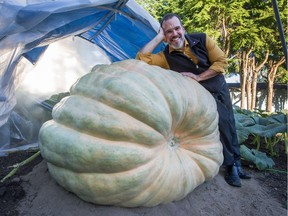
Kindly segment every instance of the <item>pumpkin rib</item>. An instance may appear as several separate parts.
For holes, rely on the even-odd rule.
[[[173,197],[176,196],[177,198],[177,195],[175,195],[175,191],[171,190],[168,190],[168,188],[171,189],[172,185],[167,183],[167,181],[174,181],[170,178],[172,169],[170,167],[171,164],[176,164],[172,162],[171,161],[171,155],[169,151],[165,151],[166,155],[166,157],[163,156],[163,152],[162,155],[162,161],[164,157],[165,158],[164,163],[165,165],[166,163],[166,167],[164,166],[158,176],[156,180],[155,178],[154,184],[153,182],[149,191],[151,191],[150,194],[149,198],[144,201],[142,201],[141,205],[146,206],[152,206],[160,204],[160,202],[167,203],[167,202],[171,202],[173,199],[172,197],[171,199],[169,194],[173,193]],[[165,202],[162,201],[164,200],[161,200],[161,197],[165,197]],[[158,186],[156,190],[150,189],[156,187],[154,186]],[[174,169],[174,171],[179,171],[178,169]],[[175,158],[175,156],[173,153],[173,158]]]
[[[196,130],[185,133],[177,131],[174,135],[181,134],[181,142],[183,143],[191,141],[193,141],[193,143],[197,143],[198,142],[202,144],[203,145],[202,141],[206,141],[211,139],[215,141],[215,136],[220,138],[219,130],[218,129],[218,124],[217,126],[213,125],[214,122],[204,129],[195,131]],[[216,120],[215,120],[216,122],[218,121]]]
[[[123,203],[125,206],[132,202],[132,203],[136,202],[137,203],[141,202],[140,203],[141,206],[150,206],[152,205],[148,203],[152,201],[153,205],[157,205],[160,203],[156,203],[155,200],[158,193],[162,191],[163,192],[167,192],[161,188],[165,185],[167,179],[164,177],[169,176],[168,174],[170,171],[171,170],[166,168],[171,162],[168,157],[167,154],[164,155],[166,156],[165,158],[162,153],[162,157],[161,158],[163,162],[162,164],[167,165],[158,170],[161,172],[157,172],[157,175],[153,182],[148,186],[150,187],[145,188],[142,193],[139,194],[131,200],[127,200],[127,202]],[[161,185],[157,187],[157,190],[151,190],[157,186],[157,185]],[[147,191],[152,191],[147,194],[146,190]],[[169,151],[165,150],[165,153],[167,153]],[[145,198],[142,197],[144,196]],[[166,198],[167,200],[167,195]]]
[[[199,165],[194,161],[196,160],[191,160],[191,158],[189,154],[187,154],[187,150],[182,148],[180,148],[177,153],[178,153],[179,160],[180,160],[183,166],[181,167],[185,168],[185,172],[184,172],[189,180],[187,182],[196,186],[192,187],[187,187],[190,188],[190,192],[188,189],[186,194],[190,193],[193,190],[199,185],[205,181],[205,176],[203,171]],[[184,186],[183,188],[185,188]]]
[[[203,156],[205,155],[198,154],[196,152],[188,151],[185,149],[186,152],[191,158],[199,167],[202,171],[202,172],[205,177],[206,181],[208,181],[210,180],[218,173],[219,169],[220,168],[216,169],[222,164],[219,164],[219,161],[214,158],[210,157],[207,157],[207,155]],[[211,173],[211,170],[215,170],[215,173]],[[207,165],[212,165],[209,167],[207,167]],[[206,161],[209,160],[209,162]],[[213,166],[212,168],[210,167]]]
[[[151,160],[158,154],[157,148],[152,149],[142,145],[135,145],[135,143],[131,143],[129,147],[129,142],[120,142],[97,139],[88,135],[81,134],[80,132],[76,132],[69,128],[64,134],[64,129],[60,129],[55,123],[49,127],[45,126],[45,131],[40,131],[41,152],[43,153],[43,157],[55,164],[62,167],[66,167],[75,171],[90,172],[117,172],[134,168]],[[52,140],[48,140],[52,133],[59,138],[57,144]],[[65,157],[60,157],[65,153]],[[81,145],[77,144],[79,143],[84,143]],[[129,160],[128,161],[124,163],[125,160]],[[44,143],[43,140],[47,140]],[[125,156],[129,157],[126,159]]]
[[[126,171],[119,173],[115,176],[111,178],[108,176],[112,174],[100,174],[97,176],[104,179],[102,180],[98,179],[94,179],[94,175],[90,173],[84,173],[80,175],[79,174],[67,169],[61,170],[64,172],[69,172],[70,174],[66,173],[65,175],[69,175],[69,178],[65,179],[58,178],[58,175],[54,176],[55,169],[64,169],[55,166],[53,164],[49,164],[49,170],[59,183],[69,191],[76,193],[78,197],[82,190],[83,184],[92,184],[99,189],[92,188],[96,194],[95,198],[98,200],[94,200],[99,202],[99,199],[107,200],[106,204],[112,204],[119,205],[123,206],[123,202],[127,203],[127,192],[128,194],[132,193],[133,195],[132,200],[134,196],[138,196],[139,192],[145,189],[145,185],[150,184],[144,179],[149,179],[153,184],[155,177],[152,176],[156,176],[160,173],[156,171],[152,171],[149,167],[147,169],[148,164],[152,169],[155,168],[155,163],[154,165],[152,161],[147,164],[145,164],[146,174],[147,172],[147,178],[138,177],[143,183],[137,183],[137,188],[133,187],[131,183],[127,183],[125,190],[123,189],[120,194],[113,192],[113,183],[109,181],[112,181],[118,182],[117,178],[118,179],[125,178],[129,178],[128,173],[135,175],[133,171]],[[80,181],[72,181],[76,177],[82,178],[81,183],[77,186],[71,184]],[[135,203],[134,205],[130,204],[134,202],[128,201],[130,207],[135,207]],[[116,199],[120,198],[120,202],[115,202],[114,200],[116,195]],[[163,170],[159,164],[159,171]],[[97,186],[92,183],[94,182],[98,182]],[[143,167],[140,168],[143,169]]]
[[[153,142],[159,143],[163,142],[164,137],[148,125],[128,115],[124,112],[116,110],[100,102],[75,95],[62,101],[60,109],[57,106],[53,111],[52,116],[55,121],[70,128],[85,134],[104,139],[111,140],[134,142],[144,145],[149,145]],[[82,108],[76,105],[78,102],[85,104],[85,112],[81,112]],[[106,113],[110,113],[107,116]]]
[[[206,108],[208,109],[201,109],[201,112],[197,110],[198,111],[192,110],[192,114],[193,113],[198,113],[193,116],[195,120],[189,120],[189,118],[188,117],[184,118],[184,120],[180,126],[180,127],[175,130],[177,134],[179,130],[182,132],[180,132],[183,138],[185,138],[185,136],[190,136],[190,134],[192,134],[196,136],[203,136],[206,134],[213,133],[209,130],[214,128],[214,129],[218,130],[218,115],[217,111],[215,111],[216,107],[216,102],[209,105],[211,106]],[[191,116],[190,112],[191,112],[189,109],[186,114],[187,116]],[[211,112],[212,109],[214,112]],[[210,105],[213,104],[213,106]],[[185,132],[182,131],[185,130]]]
[[[184,77],[182,75],[171,70],[165,70],[157,66],[150,65],[147,68],[147,64],[141,61],[137,60],[126,60],[128,61],[117,62],[115,65],[123,70],[127,70],[130,66],[135,72],[149,78],[149,79],[153,84],[155,86],[162,92],[167,89],[174,89],[170,92],[178,91],[172,96],[179,95],[186,95],[182,93],[190,89],[189,96],[191,96],[191,91],[194,91],[196,89],[201,92],[201,93],[193,93],[193,97],[197,98],[197,102],[200,102],[209,109],[203,110],[199,109],[204,112],[202,115],[206,115],[209,111],[214,109],[216,107],[216,103],[213,97],[214,106],[210,107],[203,103],[202,96],[202,92],[211,96],[209,92],[200,85],[194,80],[190,78]],[[175,114],[175,112],[172,112],[171,109],[172,108],[171,103],[174,99],[168,98],[169,93],[165,92],[166,93],[162,93],[163,97],[166,101],[170,110],[170,114]],[[162,84],[178,82],[180,80],[182,85],[179,85],[180,88],[177,88],[177,85],[173,86],[173,88],[165,88]],[[194,104],[187,104],[181,113],[187,113],[187,107],[195,107]],[[186,98],[181,97],[181,100],[175,100],[181,103],[182,105]],[[183,125],[182,119],[185,119],[185,116],[181,116],[183,117],[179,121],[178,125]],[[163,82],[159,82],[157,79],[166,80]],[[213,113],[218,114],[217,111]],[[173,121],[176,118],[172,118]],[[175,129],[170,129],[173,131]],[[177,128],[177,126],[174,127]]]
[[[159,170],[160,171],[154,171],[154,172],[156,175],[153,179],[150,184],[142,185],[144,186],[141,192],[132,198],[128,200],[123,200],[122,202],[124,203],[118,203],[118,205],[130,207],[133,207],[132,203],[137,203],[139,206],[139,204],[142,206],[150,206],[152,205],[147,205],[147,203],[155,198],[157,191],[161,190],[162,189],[156,186],[159,185],[163,185],[165,179],[163,179],[164,172],[165,173],[167,173],[167,169],[166,171],[165,167],[157,165],[160,167]],[[159,160],[162,161],[162,164],[165,165],[165,159],[163,162],[163,155],[162,158]],[[154,163],[156,162],[157,163],[159,159],[159,157],[158,156],[157,161],[154,161]],[[152,189],[154,188],[157,188],[157,190]],[[157,205],[155,202],[154,205]]]
[[[160,73],[158,72],[159,68],[160,67],[154,66],[150,66],[152,67],[148,69],[150,70],[145,70],[145,76],[147,76],[151,81],[162,93],[164,99],[165,99],[168,106],[170,110],[171,120],[172,118],[171,127],[171,131],[174,131],[177,126],[182,122],[184,118],[184,114],[186,113],[187,108],[187,104],[185,105],[183,109],[178,109],[181,108],[178,104],[182,104],[183,106],[185,100],[181,95],[182,89],[176,88],[176,86],[173,87],[173,92],[171,88],[167,88],[163,87],[161,82],[157,81],[156,83],[155,78],[156,77],[162,77],[160,78],[166,81],[163,83],[177,82],[177,80],[181,77],[183,76],[170,70],[165,71]],[[176,105],[178,106],[173,111],[172,108],[175,107],[175,103],[171,103],[174,101],[180,102]],[[181,116],[175,115],[175,111],[182,110],[181,111],[178,112],[183,114],[179,115]],[[166,73],[170,73],[170,76],[166,76],[165,72]],[[157,76],[154,76],[154,73],[157,73]],[[177,93],[175,93],[176,91],[177,89]],[[172,91],[173,94],[171,94]]]
[[[183,150],[187,151],[200,156],[205,157],[215,162],[216,164],[217,162],[219,166],[222,164],[221,159],[223,158],[222,153],[222,148],[217,148],[211,144],[207,144],[203,146],[198,145],[197,147],[196,145],[194,146],[189,148],[187,147],[183,147]],[[211,154],[211,153],[213,153],[216,155],[212,157]]]
[[[165,114],[169,110],[168,105],[162,106],[160,107],[155,105],[159,104],[159,95],[162,95],[160,91],[156,87],[149,79],[141,74],[133,72],[129,72],[125,71],[126,72],[117,76],[119,77],[113,76],[114,82],[110,81],[112,87],[121,85],[116,83],[115,82],[120,82],[119,79],[124,80],[127,84],[134,86],[138,93],[130,91],[131,96],[127,101],[123,101],[123,94],[119,95],[119,91],[114,92],[110,90],[108,92],[106,87],[104,92],[100,88],[100,92],[94,85],[90,92],[86,89],[82,90],[85,86],[79,84],[82,82],[78,82],[73,88],[73,94],[77,94],[85,96],[101,102],[108,106],[112,107],[113,109],[121,111],[145,123],[156,130],[164,136],[167,136],[168,132],[170,128],[166,126],[172,125],[165,121],[171,121],[171,114]],[[141,101],[142,106],[137,106],[136,102],[132,108],[137,110],[129,110],[129,105],[127,108],[128,100],[136,96],[143,99],[144,97],[140,97],[142,93],[146,88],[151,89],[158,90],[157,95],[158,100],[152,100],[145,96],[144,98],[147,98],[149,102],[145,104],[149,104],[151,101],[152,106],[148,107],[143,105],[145,102]],[[128,78],[126,74],[134,76],[141,76],[142,82],[143,84],[145,79],[145,84],[140,85],[135,83],[133,80],[129,80],[130,76]],[[89,77],[95,75],[97,78],[98,74],[96,70],[92,73],[86,75]],[[164,123],[155,125],[155,122],[158,122],[160,120]],[[158,112],[154,111],[156,107],[160,110]],[[161,113],[166,115],[160,116],[156,113]],[[153,120],[155,117],[162,119]],[[162,97],[162,101],[166,98]],[[121,99],[117,101],[118,97]],[[163,129],[164,126],[168,128]],[[140,86],[142,86],[140,90],[139,90]],[[154,96],[151,93],[150,96]],[[149,111],[153,111],[151,114]],[[137,80],[141,78],[137,78]],[[156,128],[160,126],[160,128]],[[94,80],[95,78],[91,79]],[[138,95],[139,92],[141,93]],[[152,123],[153,121],[154,125]]]
[[[186,178],[188,177],[184,174],[188,173],[182,168],[187,166],[187,164],[181,168],[181,164],[183,165],[182,160],[182,153],[181,149],[177,149],[174,153],[174,151],[170,151],[169,157],[167,165],[169,168],[165,176],[163,176],[163,182],[159,182],[159,186],[155,193],[153,197],[144,204],[144,206],[152,206],[157,205],[161,203],[166,203],[170,202],[174,200],[180,200],[182,199],[190,192],[196,187],[190,185],[197,185],[201,183],[194,178]],[[181,180],[185,182],[191,186],[184,187],[180,187],[181,183]],[[195,173],[195,168],[197,171],[197,167],[193,167],[193,173],[191,168],[192,177]],[[179,157],[179,152],[177,155],[176,151],[181,152],[181,157]],[[165,201],[161,200],[164,196],[165,197]],[[189,163],[193,163],[195,162],[190,160]],[[171,161],[171,155],[174,160]],[[178,167],[172,166],[174,165],[178,165]]]
[[[181,140],[191,139],[192,138],[194,139],[206,137],[208,135],[214,134],[217,133],[218,129],[218,125],[217,123],[218,119],[216,119],[212,122],[207,122],[207,125],[209,125],[205,127],[203,126],[196,126],[190,130],[183,132],[183,130],[176,129],[175,134],[181,134]],[[194,124],[190,126],[191,127],[193,127]],[[189,127],[188,124],[187,127]],[[203,123],[202,121],[201,123]]]

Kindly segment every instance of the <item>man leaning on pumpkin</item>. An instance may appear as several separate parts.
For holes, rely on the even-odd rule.
[[[169,13],[164,16],[160,23],[161,27],[157,35],[138,52],[136,58],[152,65],[156,65],[166,69],[170,69],[180,73],[184,76],[194,79],[210,92],[216,100],[219,117],[219,123],[220,139],[223,145],[223,150],[225,170],[225,179],[228,184],[237,187],[241,187],[241,183],[240,179],[249,179],[252,177],[242,170],[240,160],[240,149],[237,137],[232,105],[227,84],[223,75],[227,66],[227,62],[223,52],[210,37],[203,33],[185,34],[185,30],[179,17],[177,14]],[[151,53],[162,41],[168,43],[164,50],[156,54]]]

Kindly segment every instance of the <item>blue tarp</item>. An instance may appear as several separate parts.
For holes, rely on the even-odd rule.
[[[133,0],[121,0],[117,1],[113,0],[61,0],[57,1],[53,0],[32,0],[28,1],[14,0],[0,2],[0,111],[0,153],[3,146],[7,146],[10,139],[6,137],[8,128],[5,126],[16,104],[15,91],[21,80],[22,71],[24,70],[21,61],[24,58],[29,60],[32,64],[36,64],[38,59],[46,50],[48,46],[52,43],[70,36],[76,36],[99,46],[106,54],[110,58],[111,62],[119,61],[131,58],[135,58],[136,53],[150,40],[155,36],[160,24],[147,12]],[[164,44],[162,44],[154,51],[158,51],[163,48]]]

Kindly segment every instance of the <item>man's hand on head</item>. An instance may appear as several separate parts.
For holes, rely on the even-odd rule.
[[[157,37],[162,38],[162,41],[165,42],[166,42],[166,39],[163,28],[161,26],[158,31]]]

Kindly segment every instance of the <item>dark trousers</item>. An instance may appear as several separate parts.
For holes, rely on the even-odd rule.
[[[227,84],[224,85],[224,86],[219,92],[215,93],[211,93],[215,99],[217,104],[217,109],[219,116],[219,123],[218,123],[220,134],[220,141],[222,142],[224,159],[223,165],[232,165],[235,161],[240,159],[240,147],[238,141],[235,124],[234,114],[233,113],[232,102],[231,102],[229,90]]]

